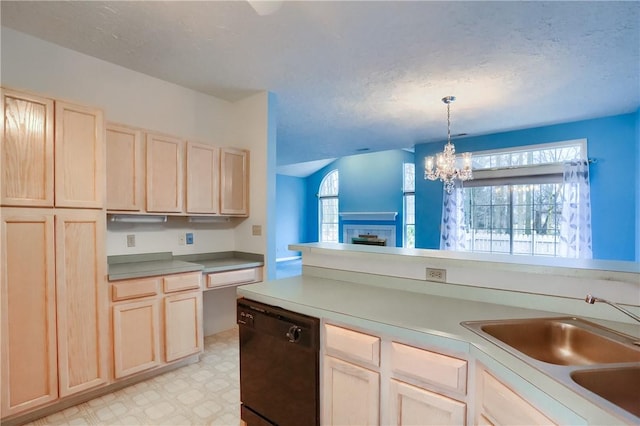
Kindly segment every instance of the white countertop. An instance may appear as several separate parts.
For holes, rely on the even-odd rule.
[[[296,277],[241,286],[237,291],[240,296],[287,309],[392,336],[402,337],[428,345],[440,346],[453,351],[470,354],[479,351],[489,356],[527,380],[584,418],[603,424],[617,420],[599,407],[495,345],[460,325],[462,321],[563,316],[568,316],[561,313],[527,309],[511,306],[424,294],[345,281],[340,281],[311,276],[304,275]],[[627,334],[640,335],[640,326],[584,317],[583,318]]]

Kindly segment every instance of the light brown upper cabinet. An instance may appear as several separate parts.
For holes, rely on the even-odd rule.
[[[107,185],[107,209],[114,212],[169,213],[176,215],[206,215],[249,216],[249,151],[235,148],[220,148],[204,143],[187,142],[178,138],[111,123],[106,128]]]
[[[104,161],[104,132],[103,115],[101,110],[26,94],[2,88],[3,128],[3,141],[1,149],[2,165],[2,205],[11,206],[97,208],[104,207],[105,166]]]
[[[143,162],[143,155],[142,132],[136,129],[109,123],[106,128],[107,196],[107,210],[139,211],[143,209],[143,186],[145,180]]]
[[[219,213],[219,149],[213,146],[188,142],[187,147],[186,174],[187,178],[186,197],[186,213],[215,214]]]
[[[176,213],[183,212],[183,153],[185,144],[183,140],[168,136],[149,133],[146,136],[146,208],[147,212]]]
[[[55,203],[56,207],[100,208],[104,207],[104,190],[106,180],[104,146],[104,123],[102,110],[56,101],[55,106],[55,142],[54,146],[55,168]]]
[[[54,104],[53,100],[1,88],[3,114],[2,143],[0,147],[1,167],[1,204],[9,206],[29,206],[54,207]]]
[[[221,188],[220,213],[224,215],[248,216],[249,212],[249,151],[235,148],[221,148],[220,152],[221,174]]]

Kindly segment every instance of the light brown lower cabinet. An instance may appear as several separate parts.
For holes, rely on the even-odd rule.
[[[114,360],[114,377],[118,379],[161,365],[160,350],[160,323],[159,319],[160,301],[156,298],[137,301],[131,301],[113,305],[113,338]]]
[[[106,267],[104,249],[105,222],[104,213],[99,210],[74,210],[11,208],[4,207],[0,209],[1,225],[1,264],[0,285],[2,293],[1,367],[2,379],[0,386],[2,417],[24,412],[52,402],[60,398],[105,384],[108,380],[108,319],[105,277]]]
[[[322,396],[323,408],[323,425],[378,425],[380,408],[379,396],[380,392],[380,377],[379,373],[333,357],[324,355],[324,391]]]
[[[467,425],[467,360],[385,339],[367,331],[356,330],[325,323],[323,329],[324,336],[322,349],[324,353],[322,403],[322,424],[329,425],[457,425]]]
[[[443,395],[393,379],[390,380],[390,412],[389,417],[395,425],[466,425],[466,404]]]
[[[554,425],[556,423],[524,399],[508,386],[500,381],[480,365],[477,374],[478,380],[477,387],[477,413],[476,420],[477,424],[504,425]]]
[[[202,292],[199,290],[165,296],[164,303],[165,314],[164,318],[165,342],[165,361],[170,362],[189,355],[200,352],[203,347],[202,302]]]
[[[190,272],[168,275],[115,281],[111,281],[114,375],[116,380],[175,361],[202,351],[203,343],[201,272]]]

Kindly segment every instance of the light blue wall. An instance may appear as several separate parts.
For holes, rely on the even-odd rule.
[[[288,245],[297,243],[308,242],[306,239],[306,227],[307,207],[305,202],[306,198],[306,178],[301,178],[282,175],[277,175],[276,186],[276,203],[278,211],[276,221],[276,235],[276,258],[281,259],[300,255],[300,251],[292,251],[288,249]]]
[[[637,235],[640,222],[638,210],[640,193],[638,188],[640,173],[639,145],[640,139],[638,124],[640,113],[627,114],[555,125],[454,140],[457,152],[486,150],[586,138],[588,142],[588,156],[598,162],[591,165],[591,185],[593,252],[595,259],[636,260]],[[441,183],[416,179],[416,248],[438,248],[442,197],[443,191]],[[443,143],[415,145],[416,173],[423,168],[424,157],[442,149]]]
[[[635,182],[636,194],[636,231],[635,235],[636,243],[636,262],[640,262],[640,107],[636,113],[636,145],[635,143],[636,151],[636,178]]]
[[[307,178],[307,236],[310,241],[318,241],[318,220],[317,195],[321,181],[330,171],[338,169],[339,174],[339,212],[397,212],[396,225],[396,244],[402,246],[403,178],[403,162],[413,162],[413,154],[402,150],[395,150],[381,152],[357,155],[340,158]],[[379,224],[388,222],[374,222]],[[340,226],[343,224],[341,219]]]

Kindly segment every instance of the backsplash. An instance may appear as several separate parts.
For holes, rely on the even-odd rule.
[[[229,223],[211,224],[198,224],[190,223],[184,218],[172,217],[165,223],[150,224],[130,223],[119,223],[107,222],[107,228],[106,243],[108,256],[130,254],[137,254],[155,252],[171,252],[175,255],[225,251],[231,251],[235,249],[234,236],[234,229]],[[189,233],[192,237],[192,244],[188,244],[189,240]]]

